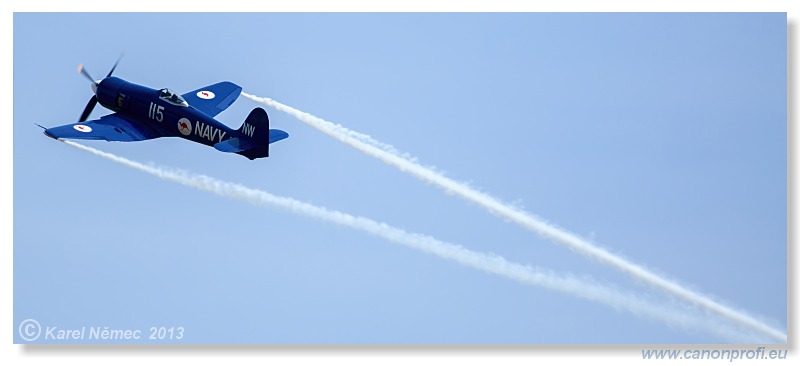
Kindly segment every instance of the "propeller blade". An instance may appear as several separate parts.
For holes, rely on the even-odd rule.
[[[95,81],[88,72],[83,66],[81,63],[78,67],[78,72],[84,75],[87,79],[94,84],[95,84]]]
[[[83,112],[80,117],[79,122],[84,122],[97,104],[97,100],[96,96],[92,96]]]
[[[124,52],[123,54],[121,54],[106,77],[110,77],[116,68],[123,57],[124,56]]]

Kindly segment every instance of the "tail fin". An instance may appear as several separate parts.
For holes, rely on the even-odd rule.
[[[239,128],[239,132],[255,141],[264,141],[269,139],[263,135],[267,134],[268,137],[269,125],[269,119],[267,113],[263,108],[258,107],[253,109],[245,120],[241,127]]]
[[[252,159],[269,156],[269,144],[287,138],[288,134],[283,131],[275,129],[269,130],[269,119],[267,113],[263,108],[257,107],[251,111],[238,131],[241,133],[241,141],[235,142],[239,147],[236,153]]]

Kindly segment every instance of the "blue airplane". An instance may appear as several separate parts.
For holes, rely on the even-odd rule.
[[[55,139],[77,139],[119,141],[139,141],[163,137],[178,137],[214,147],[220,151],[242,155],[252,160],[269,156],[269,144],[287,138],[289,133],[276,129],[270,129],[268,115],[262,107],[253,109],[239,129],[233,130],[213,118],[228,107],[240,96],[242,88],[233,83],[224,81],[180,95],[166,88],[158,90],[131,83],[119,78],[111,76],[119,63],[119,58],[106,77],[96,81],[80,64],[77,70],[92,82],[91,88],[94,94],[89,101],[80,117],[78,123],[44,129],[44,134]],[[115,112],[95,120],[86,120],[98,102],[104,107]]]

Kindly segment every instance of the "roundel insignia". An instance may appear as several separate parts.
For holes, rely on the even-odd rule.
[[[216,96],[215,95],[213,92],[204,90],[202,91],[197,92],[197,96],[202,99],[212,99]]]
[[[74,125],[73,128],[78,131],[87,133],[92,131],[92,128],[86,125],[78,124],[79,125]]]
[[[184,135],[188,135],[191,134],[192,130],[191,123],[187,118],[181,118],[178,122],[177,126],[179,131]]]

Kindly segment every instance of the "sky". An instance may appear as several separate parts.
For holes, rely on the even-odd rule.
[[[604,248],[783,330],[787,325],[786,13],[622,14],[485,13],[301,14],[15,13],[14,18],[14,342],[23,343],[15,328],[27,318],[57,328],[106,327],[117,329],[184,328],[184,338],[163,343],[264,344],[537,344],[726,343],[704,331],[689,331],[594,302],[508,280],[397,245],[371,235],[274,208],[255,207],[155,178],[47,139],[33,123],[51,127],[75,122],[91,95],[90,83],[75,71],[80,63],[98,78],[125,52],[114,75],[138,84],[184,92],[228,79],[248,93],[271,98],[393,145],[449,176],[591,240]],[[174,137],[131,143],[89,142],[85,145],[141,162],[182,169],[375,220],[521,263],[587,278],[666,303],[673,300],[654,289],[367,156],[278,111],[267,109],[272,127],[287,131],[291,137],[270,146],[270,158],[253,161]],[[216,119],[236,129],[256,104],[241,97]],[[90,119],[111,113],[98,106]]]

